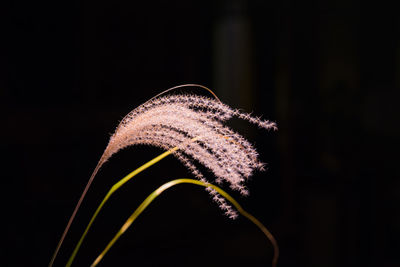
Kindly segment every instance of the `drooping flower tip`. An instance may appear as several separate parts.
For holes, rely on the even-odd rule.
[[[239,191],[242,195],[248,195],[248,191],[243,183],[253,174],[254,170],[263,170],[265,165],[258,160],[258,154],[254,147],[246,139],[222,123],[233,117],[238,117],[267,130],[277,130],[276,123],[254,117],[249,114],[233,109],[217,100],[195,95],[171,95],[153,99],[133,110],[123,119],[112,136],[104,153],[103,160],[105,161],[115,153],[128,146],[139,144],[144,144],[159,147],[166,150],[176,147],[180,147],[173,154],[191,171],[193,175],[203,182],[208,182],[196,165],[201,164],[215,175],[215,180],[219,185],[226,181],[233,190]],[[214,196],[214,200],[226,211],[228,216],[235,217],[233,209],[226,202],[214,189],[206,189]]]

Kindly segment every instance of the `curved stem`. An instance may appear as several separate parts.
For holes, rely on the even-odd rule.
[[[170,91],[173,90],[180,88],[187,87],[196,87],[201,88],[206,90],[210,93],[220,102],[221,102],[220,100],[213,91],[205,86],[197,84],[182,84],[184,85],[179,85],[168,89],[158,94],[149,100],[149,101],[153,99]]]
[[[267,237],[270,241],[274,249],[274,254],[272,262],[272,266],[276,267],[279,255],[279,248],[275,239],[273,236],[263,224],[253,216],[244,210],[237,201],[230,196],[230,195],[220,188],[212,184],[202,182],[197,180],[191,179],[181,178],[183,179],[177,179],[166,183],[150,194],[140,205],[128,219],[120,229],[114,237],[107,245],[106,247],[101,253],[95,260],[90,267],[95,267],[102,259],[105,255],[118,239],[131,225],[136,219],[146,208],[151,202],[163,192],[167,189],[178,184],[184,183],[193,184],[205,187],[210,187],[214,189],[231,203],[234,205],[238,212],[255,224]]]
[[[82,193],[78,202],[71,216],[63,233],[58,243],[55,251],[52,256],[51,260],[48,266],[51,267],[53,266],[55,259],[64,240],[74,219],[79,208],[93,180],[101,166],[101,160],[100,160],[94,170],[91,176],[84,189],[83,193]]]
[[[122,185],[129,181],[133,177],[149,167],[153,165],[167,156],[179,149],[178,147],[175,147],[161,154],[130,173],[118,182],[112,186],[112,187],[106,195],[96,210],[84,232],[77,244],[75,248],[66,265],[67,266],[71,266],[72,263],[79,249],[89,230],[92,224],[105,203],[115,191],[119,189]],[[54,261],[53,259],[51,263]]]

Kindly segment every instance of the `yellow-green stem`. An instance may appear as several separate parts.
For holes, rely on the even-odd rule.
[[[275,267],[279,256],[279,248],[275,239],[273,236],[263,224],[253,216],[244,210],[235,199],[233,199],[230,195],[220,188],[212,184],[202,182],[197,180],[183,178],[181,179],[177,179],[166,183],[150,194],[140,205],[128,219],[114,237],[108,244],[105,248],[92,264],[91,267],[95,267],[101,260],[118,239],[130,226],[136,219],[146,208],[150,203],[164,191],[169,188],[178,184],[185,183],[193,184],[206,187],[210,187],[214,189],[221,195],[229,201],[238,211],[242,215],[248,219],[261,229],[261,231],[265,234],[272,244],[274,251],[274,256],[272,262],[272,266]]]
[[[179,149],[179,147],[175,147],[161,154],[143,165],[130,173],[115,184],[111,188],[96,210],[84,232],[77,244],[75,248],[66,265],[67,267],[71,266],[72,263],[79,249],[89,230],[95,219],[102,208],[106,202],[114,192],[120,188],[120,187],[131,179],[136,175],[153,165],[174,152]],[[194,140],[196,139],[191,139]]]

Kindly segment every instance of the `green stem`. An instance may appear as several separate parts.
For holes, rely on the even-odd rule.
[[[272,244],[274,251],[274,256],[272,262],[272,266],[275,267],[279,256],[279,248],[275,239],[273,236],[263,224],[253,216],[244,210],[237,201],[230,196],[230,195],[220,188],[212,184],[206,183],[197,180],[182,178],[184,179],[177,179],[166,183],[150,194],[140,205],[128,219],[114,237],[108,244],[105,248],[92,264],[91,267],[95,267],[102,259],[105,255],[118,239],[130,226],[136,219],[146,208],[150,203],[164,191],[169,188],[178,184],[185,183],[193,184],[205,187],[210,187],[214,189],[221,195],[229,201],[238,211],[241,214],[255,224],[265,234]]]
[[[180,148],[176,147],[175,147],[161,154],[130,173],[115,184],[114,184],[100,204],[96,210],[84,232],[77,244],[75,248],[66,265],[67,267],[71,266],[72,263],[79,249],[89,230],[95,219],[102,208],[111,195],[123,185],[136,175],[153,165],[174,152]]]

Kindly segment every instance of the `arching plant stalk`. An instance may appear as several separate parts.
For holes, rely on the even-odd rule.
[[[223,190],[217,186],[212,184],[192,179],[183,178],[181,179],[177,179],[166,183],[161,186],[149,195],[140,205],[128,219],[109,243],[92,264],[91,267],[95,267],[102,259],[123,233],[124,234],[126,231],[137,218],[147,207],[152,201],[160,195],[166,190],[176,185],[184,183],[189,184],[193,184],[214,189],[216,191],[223,197],[229,201],[237,210],[239,213],[248,219],[253,223],[264,233],[271,243],[274,249],[274,254],[272,262],[272,266],[276,267],[279,255],[279,248],[275,239],[266,227],[257,219],[252,215],[244,210],[236,200]]]
[[[163,153],[146,163],[141,166],[127,175],[115,184],[113,185],[104,198],[96,210],[80,239],[77,244],[75,248],[66,265],[67,267],[71,265],[81,245],[93,223],[102,208],[114,192],[118,190],[122,186],[131,179],[138,174],[161,160],[179,149],[178,147],[175,147]]]

